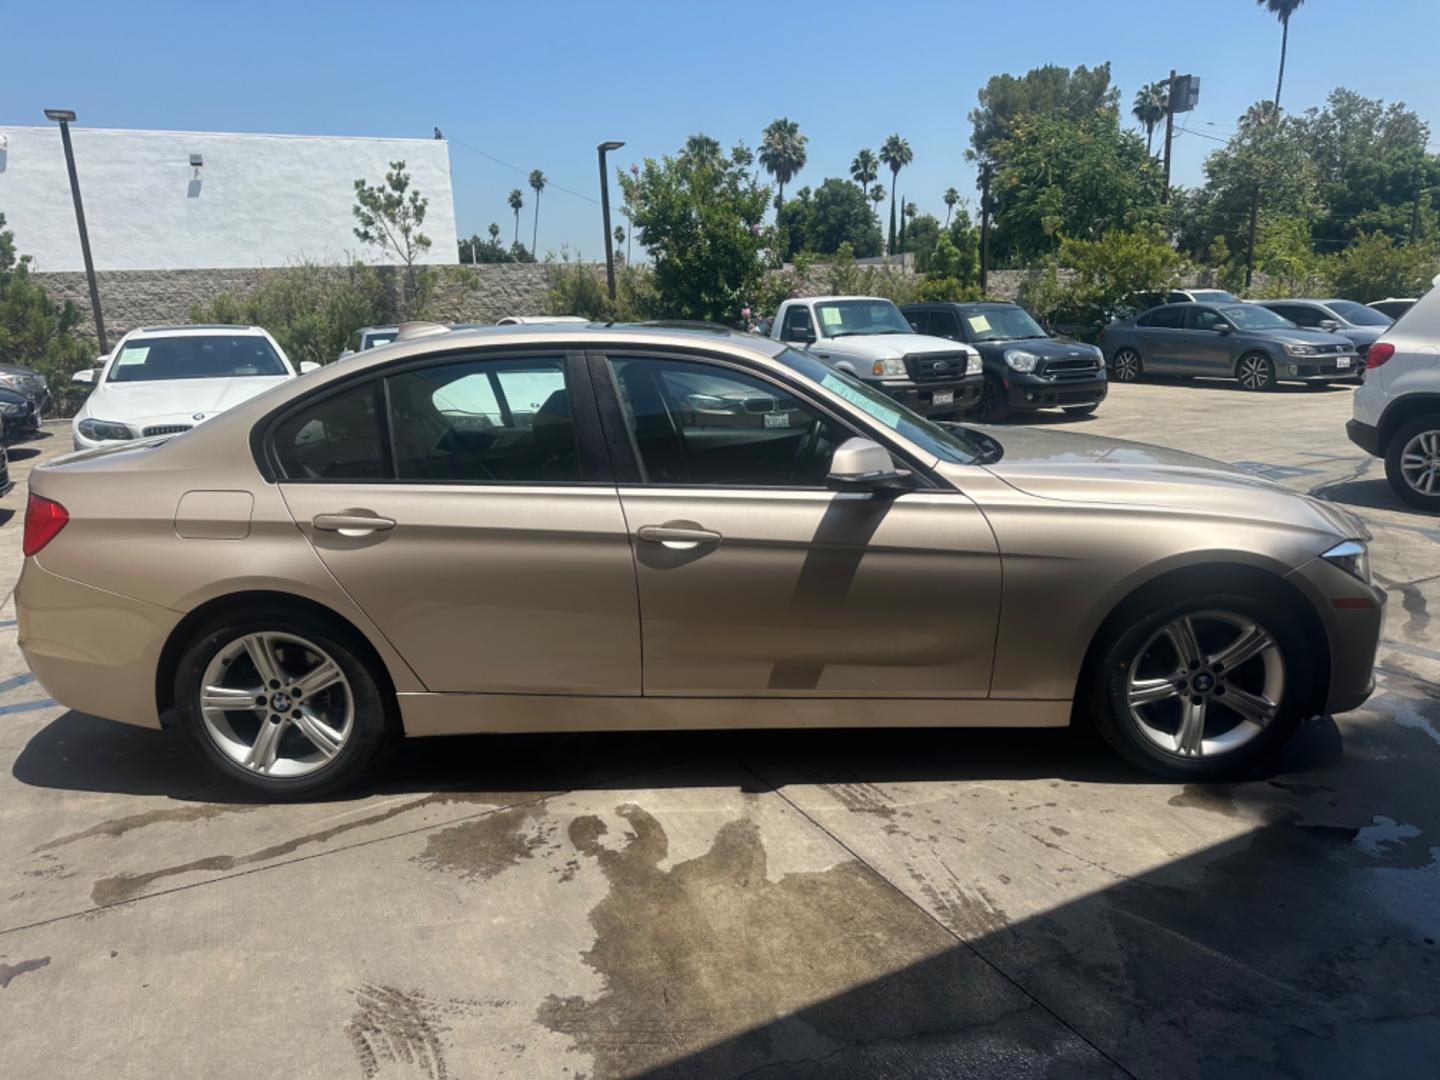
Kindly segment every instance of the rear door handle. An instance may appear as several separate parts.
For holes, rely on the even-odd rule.
[[[313,527],[318,530],[336,532],[346,536],[359,536],[379,531],[390,531],[397,523],[392,519],[366,513],[349,512],[341,513],[318,514],[312,520]]]
[[[644,541],[657,543],[674,550],[690,550],[702,545],[711,545],[718,544],[722,538],[720,533],[691,525],[667,524],[665,525],[647,525],[639,527],[637,531],[638,538]]]

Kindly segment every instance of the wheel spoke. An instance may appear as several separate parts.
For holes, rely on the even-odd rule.
[[[343,676],[338,666],[332,661],[325,659],[309,672],[295,680],[294,685],[298,697],[308,700],[319,692],[342,681]]]
[[[1180,616],[1167,625],[1166,631],[1175,646],[1183,667],[1194,668],[1203,662],[1204,658],[1197,640],[1191,619],[1187,616]]]
[[[268,773],[276,762],[279,743],[287,723],[284,719],[274,722],[267,719],[261,723],[259,731],[243,764],[250,768],[262,773]]]
[[[1265,726],[1273,719],[1278,705],[1267,698],[1247,691],[1226,680],[1222,682],[1225,692],[1220,700],[1227,707],[1245,719],[1261,726]]]
[[[1271,647],[1274,643],[1267,632],[1257,625],[1248,624],[1229,646],[1209,658],[1209,662],[1218,665],[1223,665],[1224,670],[1230,670],[1238,667]]]
[[[200,702],[202,709],[217,709],[225,711],[254,711],[264,707],[257,704],[257,699],[265,695],[265,688],[241,689],[213,685],[203,687]]]
[[[299,717],[293,718],[293,724],[300,732],[326,759],[333,758],[340,748],[344,740],[343,733],[332,728],[308,709],[301,709]]]
[[[1198,697],[1187,701],[1182,712],[1181,725],[1175,736],[1177,753],[1187,756],[1200,756],[1202,751],[1207,705],[1205,697]]]
[[[267,685],[280,682],[283,678],[282,671],[273,646],[268,635],[259,633],[246,636],[243,640],[244,647],[262,681]]]
[[[1132,708],[1151,704],[1176,697],[1180,692],[1171,678],[1151,678],[1149,679],[1131,679],[1129,686],[1129,703]]]

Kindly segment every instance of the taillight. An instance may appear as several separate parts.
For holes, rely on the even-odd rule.
[[[1370,346],[1365,357],[1365,365],[1367,369],[1377,368],[1387,362],[1395,354],[1395,347],[1391,342],[1377,341]]]
[[[61,530],[69,522],[69,514],[61,504],[31,492],[28,499],[24,522],[22,548],[25,557],[33,556],[43,549]]]

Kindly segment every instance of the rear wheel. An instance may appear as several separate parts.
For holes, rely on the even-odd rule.
[[[1008,398],[1008,394],[997,376],[986,374],[977,401],[970,407],[970,415],[973,419],[983,422],[998,422],[1007,419],[1012,411]]]
[[[1112,360],[1112,371],[1114,379],[1119,382],[1138,382],[1143,375],[1143,365],[1140,355],[1136,350],[1127,347],[1117,351]]]
[[[1124,757],[1143,768],[1162,775],[1201,779],[1248,773],[1265,766],[1305,716],[1314,697],[1315,670],[1303,632],[1294,619],[1274,603],[1248,597],[1216,594],[1138,608],[1109,633],[1090,687],[1090,707],[1098,730]]]
[[[1244,389],[1252,391],[1265,391],[1274,390],[1276,383],[1276,375],[1274,365],[1270,358],[1262,352],[1244,354],[1236,364],[1236,377]]]
[[[1423,510],[1440,513],[1440,414],[1418,417],[1404,425],[1390,438],[1385,457],[1387,478],[1395,492],[1409,504]]]
[[[201,756],[222,772],[271,799],[297,799],[331,793],[363,776],[386,739],[388,700],[349,635],[314,616],[285,612],[272,615],[225,619],[204,628],[195,636],[178,665],[175,686],[176,709],[187,737]]]

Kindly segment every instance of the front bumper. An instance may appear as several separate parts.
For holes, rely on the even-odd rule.
[[[975,374],[958,379],[926,381],[922,383],[906,380],[887,380],[871,383],[875,387],[913,411],[925,416],[938,415],[949,415],[966,409],[978,401],[983,385],[983,374]],[[948,402],[935,403],[936,393],[942,395],[951,393],[952,399]]]
[[[1352,418],[1346,424],[1346,433],[1350,441],[1372,456],[1383,456],[1379,445],[1378,430],[1375,426],[1363,423]]]
[[[1355,353],[1341,356],[1319,358],[1286,356],[1276,361],[1276,378],[1283,381],[1325,382],[1355,381],[1363,370],[1363,362]],[[1339,366],[1339,360],[1348,360],[1348,365],[1344,367]]]
[[[1109,383],[1101,369],[1097,377],[1085,379],[1059,379],[1047,377],[1043,374],[1029,374],[1010,371],[1002,373],[1002,381],[1007,391],[1008,403],[1014,410],[1033,410],[1052,407],[1070,407],[1097,404],[1106,398]]]
[[[35,558],[27,558],[15,594],[19,644],[28,665],[48,694],[66,707],[95,716],[149,728],[161,727],[156,705],[156,672],[163,646],[183,614],[103,590],[46,571]]]
[[[1287,579],[1309,598],[1324,627],[1329,647],[1330,676],[1322,711],[1331,714],[1357,708],[1369,697],[1375,686],[1374,667],[1386,609],[1387,597],[1383,591],[1368,585],[1324,559],[1317,556],[1287,575]]]

